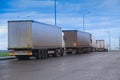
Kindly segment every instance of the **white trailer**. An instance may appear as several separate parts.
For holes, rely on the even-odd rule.
[[[35,21],[31,20],[18,20],[16,21],[8,21],[8,48],[11,55],[15,55],[16,56],[20,59],[25,58],[29,58],[30,56],[34,56],[38,59],[43,58],[47,58],[50,54],[54,56],[59,55],[63,55],[64,48],[62,41],[63,41],[62,38],[63,40],[62,32],[60,27],[58,27],[51,25]]]

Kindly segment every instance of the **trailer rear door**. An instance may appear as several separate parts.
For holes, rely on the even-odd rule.
[[[32,38],[31,31],[31,26],[32,22],[28,21],[9,21],[8,24],[8,48],[15,48],[13,49],[17,48],[22,49],[27,48],[31,48],[32,45],[31,40],[32,42],[31,38],[32,40],[31,36]]]

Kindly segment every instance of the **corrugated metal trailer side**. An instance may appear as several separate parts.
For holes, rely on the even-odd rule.
[[[60,55],[62,56],[63,55],[62,38],[63,40],[62,32],[60,27],[58,27],[51,25],[35,21],[31,20],[20,20],[16,21],[8,21],[8,48],[10,51],[10,53],[16,55],[19,59],[24,56],[25,58],[25,55],[28,59],[29,56],[35,56],[37,59],[42,58],[47,58],[49,54],[52,54],[53,56]]]
[[[78,53],[91,52],[92,45],[91,38],[91,34],[86,32],[79,31],[75,30],[63,30],[64,34],[65,44],[66,52],[69,53]]]
[[[32,25],[32,40],[33,48],[58,48],[62,47],[62,32],[60,27],[56,27],[51,25],[45,24],[38,22],[33,22]]]
[[[78,31],[77,32],[77,47],[91,47],[91,34],[86,32]]]

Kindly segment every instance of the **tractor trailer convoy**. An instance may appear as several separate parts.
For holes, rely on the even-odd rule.
[[[56,56],[63,56],[64,54],[65,53],[70,54],[70,53],[74,54],[79,53],[93,52],[97,50],[98,51],[103,51],[108,50],[105,48],[105,44],[104,40],[96,40],[93,36],[92,34],[86,32],[75,30],[64,30],[62,31],[60,27],[55,26],[39,22],[32,20],[17,20],[15,21],[8,21],[8,48],[10,55],[16,56],[19,60],[24,59],[30,59],[28,58],[32,56],[37,58],[35,59],[39,59],[48,58],[49,55]]]
[[[8,21],[8,48],[10,55],[15,55],[18,59],[29,58],[31,56],[33,56],[37,58],[38,59],[42,58],[46,58],[49,56],[47,55],[58,56],[62,56],[64,53],[64,44],[63,35],[60,27],[58,27],[51,25],[35,21],[31,20],[17,20],[15,21]]]

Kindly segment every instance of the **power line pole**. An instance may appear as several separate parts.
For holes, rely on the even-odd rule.
[[[55,19],[54,18],[55,22],[55,26],[57,26],[56,18],[57,20],[56,15],[56,0],[54,0],[54,7]]]
[[[84,17],[85,19],[85,15],[83,15],[83,31],[85,32],[84,20],[85,20]]]
[[[109,42],[109,50],[111,50],[111,39],[110,30],[108,30]]]
[[[86,14],[92,13],[90,12],[86,12],[88,13],[84,13],[83,16],[83,30],[85,33],[85,18]]]
[[[120,34],[119,36],[119,51],[120,49]]]

